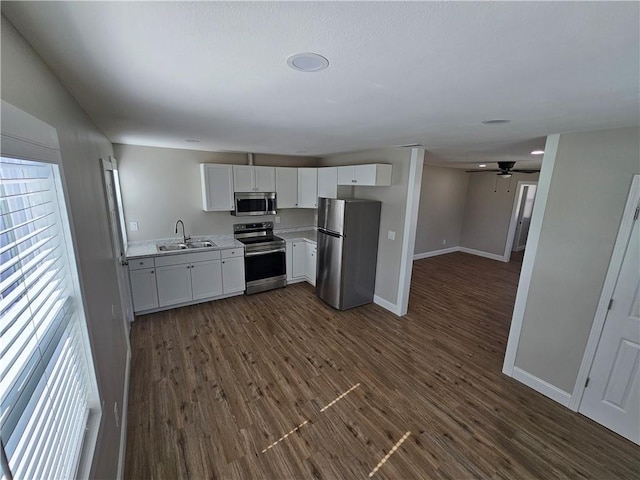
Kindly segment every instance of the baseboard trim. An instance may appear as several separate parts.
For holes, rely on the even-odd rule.
[[[398,316],[402,316],[400,314],[400,309],[397,305],[390,302],[377,295],[374,295],[374,303],[384,308]]]
[[[122,480],[124,477],[124,473],[126,449],[127,431],[128,403],[130,380],[131,353],[129,351],[127,355],[125,370],[125,379],[124,390],[121,409],[121,426],[120,443],[117,476],[117,480]]]
[[[459,251],[465,253],[483,257],[498,261],[505,262],[504,256],[491,253],[478,250],[465,247],[459,247]]]
[[[566,407],[568,407],[571,400],[571,394],[560,389],[517,367],[514,367],[512,377],[536,391],[557,402]]]
[[[413,261],[425,258],[452,253],[460,251],[460,247],[456,246],[457,247],[452,247],[444,249],[436,250],[422,253],[414,254]]]

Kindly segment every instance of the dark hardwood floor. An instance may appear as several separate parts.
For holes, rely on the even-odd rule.
[[[339,313],[317,299],[311,286],[303,283],[249,297],[244,296],[138,317],[132,328],[132,369],[126,461],[126,479],[216,478],[221,479],[359,479],[490,478],[551,478],[636,479],[640,477],[640,448],[582,416],[559,405],[501,373],[522,255],[507,264],[456,252],[415,262],[408,316],[399,318],[374,304]],[[350,392],[324,410],[326,406],[351,388]]]

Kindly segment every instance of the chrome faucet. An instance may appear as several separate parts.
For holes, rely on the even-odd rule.
[[[186,235],[185,231],[185,227],[183,222],[182,220],[178,220],[176,223],[175,228],[175,234],[179,233],[178,232],[178,224],[180,224],[182,225],[183,243],[186,243],[191,237]]]

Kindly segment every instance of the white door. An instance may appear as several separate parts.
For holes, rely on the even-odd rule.
[[[220,260],[207,261],[194,263],[191,266],[191,275],[192,295],[194,300],[217,296],[223,294],[223,288],[221,268],[221,264]]]
[[[161,307],[192,301],[191,274],[190,276],[191,265],[185,264],[156,267],[156,276],[159,304]]]
[[[261,192],[275,192],[276,188],[275,167],[268,167],[253,167],[254,169],[255,190]]]
[[[516,228],[515,239],[513,249],[515,251],[519,251],[524,250],[527,241],[531,220],[531,216],[535,200],[536,189],[536,185],[527,185],[523,187],[522,198],[520,204],[520,210],[518,214],[518,222]]]
[[[298,168],[298,208],[317,208],[317,168]]]
[[[115,263],[120,301],[120,312],[122,316],[123,329],[129,350],[130,352],[130,323],[134,321],[134,308],[130,280],[128,273],[126,254],[126,233],[118,173],[115,159],[111,158],[107,160],[101,159],[101,163],[107,204],[107,212],[109,221],[112,244],[113,255]]]
[[[376,185],[377,165],[372,164],[370,165],[359,165],[355,167],[355,184],[360,185]]]
[[[293,250],[292,257],[292,274],[293,278],[307,277],[307,267],[308,263],[307,256],[307,242],[293,242],[292,246]]]
[[[222,275],[223,293],[226,294],[245,291],[244,259],[244,257],[237,257],[235,258],[227,258],[222,260]]]
[[[158,296],[157,292],[155,271],[152,267],[148,269],[132,270],[130,273],[131,287],[133,298],[133,307],[135,312],[158,308]]]
[[[250,192],[254,191],[254,174],[252,166],[239,166],[233,165],[233,178],[234,192]]]
[[[317,196],[327,198],[337,198],[337,187],[338,183],[337,178],[337,173],[338,167],[324,167],[318,169],[318,175],[317,179],[318,183],[318,191]]]
[[[298,169],[289,167],[276,167],[276,182],[277,204],[277,208],[296,208],[298,201]]]
[[[338,185],[351,185],[355,183],[355,166],[341,166],[337,168],[337,177]]]
[[[640,227],[640,222],[635,220],[613,294],[611,306],[608,312],[589,375],[588,386],[584,392],[579,411],[590,418],[636,443],[640,444]]]
[[[307,244],[307,279],[310,284],[314,286],[316,285],[316,267],[317,261],[316,256],[317,247],[311,244]]]
[[[234,206],[233,193],[233,171],[231,165],[201,164],[201,174],[203,202],[203,209],[206,211],[228,211],[233,210]]]

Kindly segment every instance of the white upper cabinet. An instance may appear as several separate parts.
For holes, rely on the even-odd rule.
[[[344,166],[338,167],[338,185],[378,186],[391,186],[392,166],[387,164],[369,164],[363,165]]]
[[[203,210],[208,211],[228,211],[233,210],[234,206],[233,191],[233,172],[232,165],[206,164],[200,164],[202,194]]]
[[[293,208],[297,207],[298,201],[298,168],[282,167],[275,167],[276,183],[277,203],[277,209],[286,208]]]
[[[233,165],[233,188],[234,192],[276,192],[275,167],[261,167],[245,165]]]
[[[317,196],[327,198],[337,198],[338,172],[338,167],[323,167],[318,169],[318,174],[317,178],[318,188]]]
[[[254,167],[255,191],[260,192],[276,192],[276,186],[275,167],[267,167],[257,166],[259,167]]]
[[[318,168],[298,168],[298,208],[317,208],[318,188]]]

